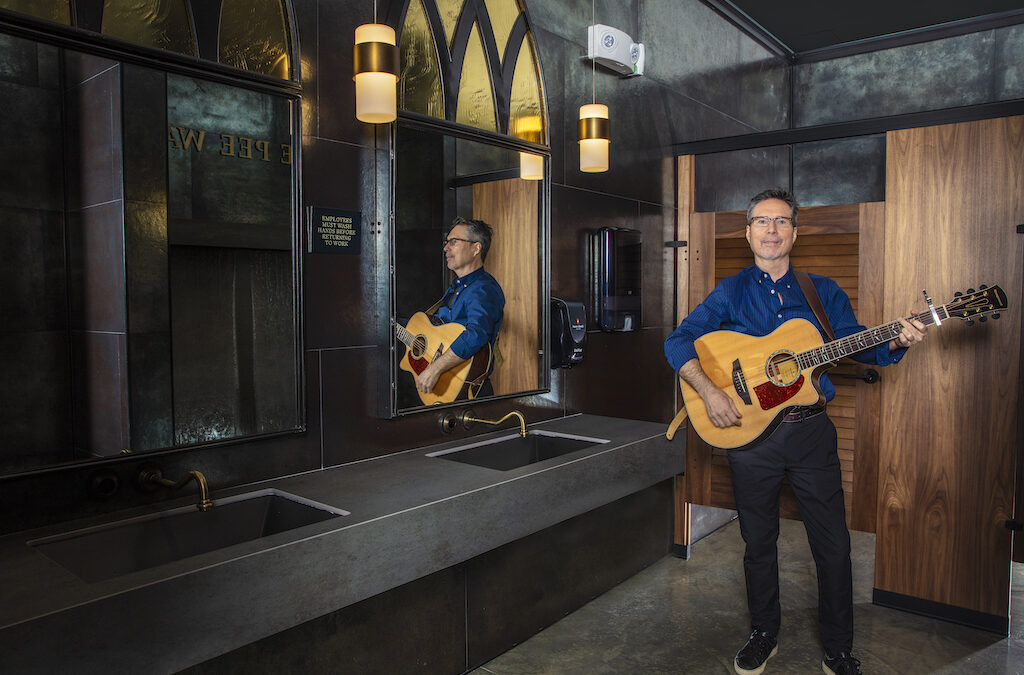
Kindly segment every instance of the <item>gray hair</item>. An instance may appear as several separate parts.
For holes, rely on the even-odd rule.
[[[799,206],[793,194],[788,190],[779,187],[761,191],[750,200],[747,211],[747,224],[751,222],[754,208],[760,203],[772,199],[778,199],[790,205],[794,228],[797,223],[797,214]]]
[[[452,228],[459,225],[466,226],[469,240],[482,244],[481,259],[485,261],[491,244],[492,236],[492,227],[483,220],[456,217],[452,224]]]

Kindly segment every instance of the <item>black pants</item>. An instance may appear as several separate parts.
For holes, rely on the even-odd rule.
[[[746,545],[744,568],[752,627],[778,635],[781,618],[778,569],[779,497],[783,477],[787,477],[796,497],[817,569],[820,637],[826,651],[833,655],[852,648],[853,626],[851,552],[850,539],[845,519],[845,508],[835,426],[825,413],[798,422],[784,423],[765,441],[749,449],[728,451],[742,538]]]

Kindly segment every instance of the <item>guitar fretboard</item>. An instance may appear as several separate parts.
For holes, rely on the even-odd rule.
[[[410,332],[403,326],[396,323],[396,337],[407,346],[411,348],[415,339],[415,335]]]
[[[796,355],[800,370],[806,369],[833,362],[850,355],[867,350],[894,339],[903,331],[899,321],[893,321],[819,346]],[[935,324],[934,316],[929,313],[904,318],[908,321],[912,318],[928,326]],[[950,318],[946,304],[935,308],[936,314],[941,322]]]

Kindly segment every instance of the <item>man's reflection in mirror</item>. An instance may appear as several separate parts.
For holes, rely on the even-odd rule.
[[[492,239],[492,229],[485,221],[460,218],[455,219],[442,245],[446,266],[455,274],[452,282],[439,301],[425,313],[438,330],[416,323],[416,315],[411,319],[407,328],[425,342],[424,359],[430,362],[422,370],[405,365],[414,359],[410,352],[403,358],[403,368],[414,374],[417,390],[424,404],[441,403],[459,399],[493,395],[493,389],[489,377],[494,367],[495,350],[503,317],[505,298],[499,283],[483,268]]]

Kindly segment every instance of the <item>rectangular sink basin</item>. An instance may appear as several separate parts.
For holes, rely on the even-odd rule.
[[[504,471],[510,470],[563,455],[574,451],[608,442],[609,440],[547,431],[533,430],[528,432],[525,438],[516,433],[432,453],[428,453],[428,456]]]
[[[330,519],[349,515],[349,512],[273,489],[266,489],[213,501],[214,507],[204,512],[191,505],[26,542],[86,582],[96,582],[249,541]]]

